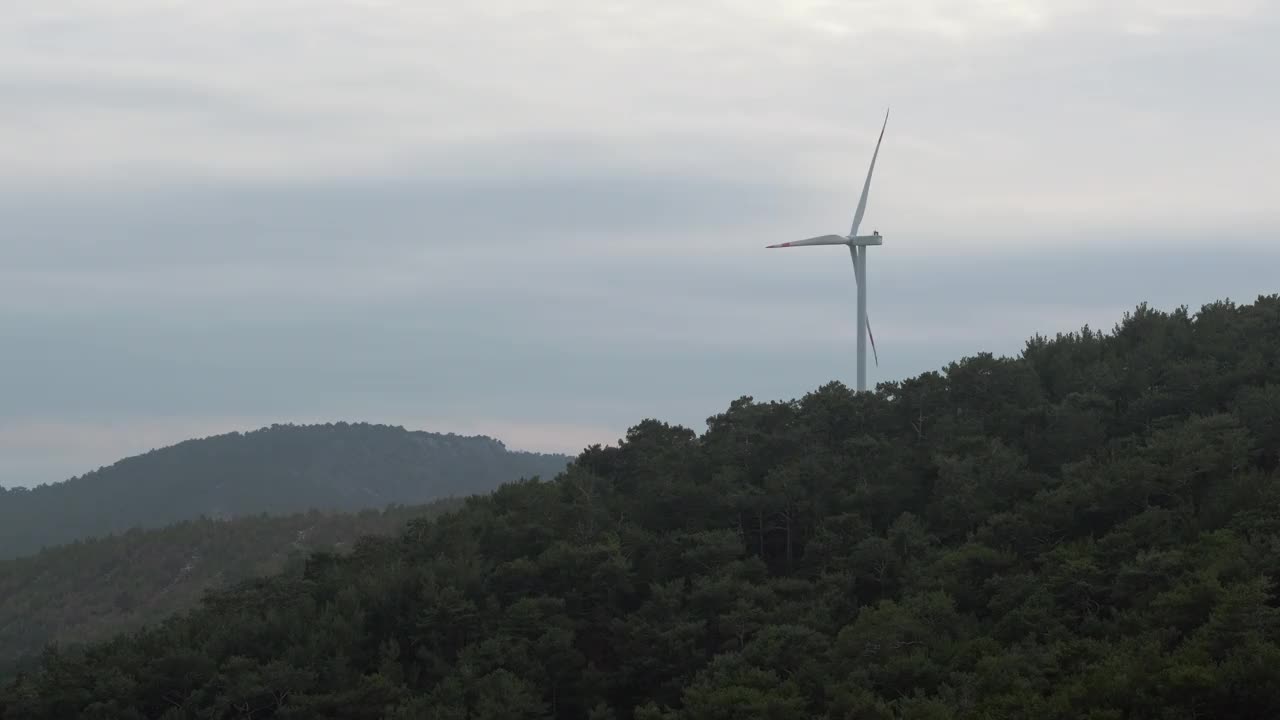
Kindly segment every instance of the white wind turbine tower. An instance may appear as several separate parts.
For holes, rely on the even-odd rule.
[[[882,244],[882,238],[878,232],[863,237],[857,234],[865,211],[873,172],[889,114],[887,109],[884,123],[871,162],[861,195],[853,220],[851,230],[848,236],[827,235],[796,241],[767,246],[773,248],[827,245],[844,245],[848,247],[852,257],[857,288],[857,388],[859,392],[866,390],[866,342],[869,337],[877,365],[878,359],[867,313],[867,280],[866,267],[868,246]]]

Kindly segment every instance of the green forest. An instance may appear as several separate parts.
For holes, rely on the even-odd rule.
[[[64,646],[102,640],[195,606],[207,591],[231,586],[247,579],[275,574],[301,562],[313,551],[347,552],[360,536],[398,534],[410,519],[434,516],[461,505],[461,499],[446,499],[424,506],[399,506],[344,514],[313,512],[282,516],[259,515],[227,520],[197,519],[158,529],[136,529],[117,535],[78,541],[22,558],[0,561],[0,678],[53,642]]]
[[[338,423],[322,425],[277,425],[246,433],[231,433],[185,442],[127,459],[62,483],[7,490],[0,486],[0,559],[17,557],[82,538],[101,536],[137,527],[152,528],[201,517],[224,518],[264,513],[287,514],[312,510],[349,511],[426,503],[439,498],[486,492],[521,477],[554,477],[571,461],[567,456],[513,452],[492,438],[418,432],[383,425]]]
[[[237,718],[691,720],[1078,718],[1265,718],[1280,712],[1280,295],[1245,305],[1223,302],[1165,312],[1141,305],[1111,329],[1032,338],[1017,358],[980,354],[864,394],[833,382],[791,402],[736,400],[699,432],[653,420],[637,423],[617,446],[588,448],[553,480],[513,482],[434,519],[413,520],[398,536],[362,539],[349,554],[316,553],[282,573],[209,594],[197,608],[160,624],[86,648],[51,650],[0,691],[0,717],[10,720]]]

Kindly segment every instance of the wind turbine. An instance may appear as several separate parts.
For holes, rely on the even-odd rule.
[[[882,237],[878,232],[865,236],[857,235],[865,211],[873,172],[889,114],[887,109],[886,114],[856,210],[849,235],[827,235],[796,241],[766,246],[770,248],[777,248],[828,245],[844,245],[848,247],[852,258],[857,289],[857,391],[866,391],[866,370],[865,359],[867,338],[871,341],[873,355],[878,367],[878,359],[866,309],[867,299],[867,286],[866,267],[868,246],[882,244]]]

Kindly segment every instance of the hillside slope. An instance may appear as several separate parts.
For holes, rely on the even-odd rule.
[[[492,438],[411,432],[398,427],[341,423],[309,426],[279,425],[245,433],[231,433],[182,443],[133,457],[68,481],[32,489],[0,490],[0,559],[26,555],[45,547],[139,527],[152,528],[200,517],[224,518],[262,513],[283,514],[312,510],[345,511],[384,507],[391,504],[420,504],[440,498],[490,491],[501,483],[534,476],[554,477],[570,460],[564,456],[512,452]]]
[[[463,505],[460,499],[445,499],[423,506],[404,506],[342,514],[312,512],[283,516],[253,516],[224,521],[203,518],[158,529],[135,529],[122,534],[76,542],[41,551],[35,555],[0,562],[0,677],[25,658],[34,658],[50,642],[67,645],[103,640],[194,607],[207,591],[226,588],[245,580],[279,573],[317,551],[346,552],[360,537],[397,534],[410,519],[432,517]]]
[[[832,383],[794,402],[736,401],[701,434],[652,420],[636,425],[618,447],[588,449],[556,481],[511,484],[435,521],[412,521],[401,537],[362,541],[349,558],[313,556],[303,569],[219,594],[173,623],[78,652],[49,654],[35,670],[0,692],[0,717],[10,720],[89,718],[278,718],[727,720],[733,718],[1163,718],[1280,717],[1280,496],[1280,295],[1242,306],[1218,302],[1195,314],[1138,309],[1109,334],[1085,332],[1029,342],[1021,358],[972,357],[925,375],[859,395]]]

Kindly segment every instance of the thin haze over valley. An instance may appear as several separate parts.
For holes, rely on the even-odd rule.
[[[885,105],[893,109],[863,230],[884,232],[869,288],[880,363],[870,382],[909,377],[980,350],[1016,354],[1030,334],[1109,326],[1141,300],[1163,308],[1275,291],[1280,104],[1271,76],[1280,64],[1280,6],[1261,2],[747,2],[492,2],[469,4],[340,1],[191,3],[70,0],[13,5],[0,26],[0,350],[0,485],[49,483],[181,439],[284,422],[367,420],[429,430],[489,434],[518,449],[566,452],[613,441],[642,416],[694,426],[743,393],[764,399],[796,397],[829,380],[853,381],[854,289],[842,248],[782,257],[762,247],[847,227]]]

